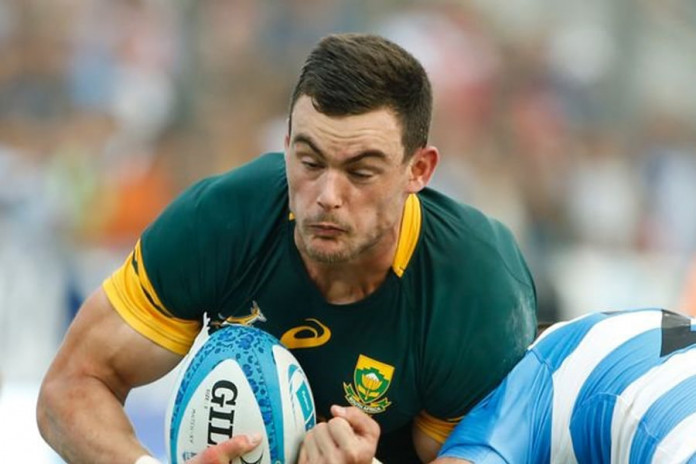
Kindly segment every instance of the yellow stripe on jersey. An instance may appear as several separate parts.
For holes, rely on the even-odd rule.
[[[199,321],[186,320],[173,317],[169,311],[165,309],[150,282],[143,264],[139,241],[134,250],[128,257],[122,267],[117,270],[103,282],[103,287],[110,302],[125,321],[139,333],[161,346],[177,354],[185,355],[188,351],[203,324]]]
[[[392,267],[397,276],[402,277],[415,250],[420,233],[422,220],[420,202],[416,194],[410,194],[405,202],[398,243]]]
[[[444,443],[447,438],[454,428],[461,420],[463,416],[451,419],[438,419],[424,411],[421,411],[415,419],[415,426],[417,427],[428,436],[441,444]]]

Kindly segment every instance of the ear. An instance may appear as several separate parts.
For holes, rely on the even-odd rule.
[[[284,139],[284,150],[287,152],[289,146],[290,140],[291,127],[290,124],[290,119],[289,117],[286,121],[286,125],[287,129]]]
[[[289,115],[286,119],[286,132],[284,138],[284,151],[286,159],[288,155],[288,151],[290,143],[291,131],[292,131],[291,122],[292,121],[290,116]]]
[[[283,153],[286,166],[287,168],[288,164],[289,158],[290,136],[288,132],[284,137],[284,153]]]
[[[408,193],[415,193],[423,189],[429,182],[434,172],[439,160],[439,153],[436,147],[432,146],[427,146],[416,151],[408,163],[409,177],[407,188]]]

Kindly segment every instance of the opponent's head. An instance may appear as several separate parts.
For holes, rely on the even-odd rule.
[[[290,206],[297,219],[296,242],[304,256],[325,263],[345,262],[364,256],[378,256],[381,251],[393,249],[405,200],[408,194],[419,191],[427,184],[437,162],[437,149],[426,146],[431,112],[431,90],[427,76],[419,62],[399,46],[377,36],[348,34],[330,36],[322,40],[308,57],[292,96],[288,132],[285,142],[287,176],[289,187]]]

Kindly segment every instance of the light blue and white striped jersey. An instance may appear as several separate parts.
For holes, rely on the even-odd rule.
[[[679,314],[657,309],[642,309],[621,312],[595,313],[552,326],[529,348],[525,356],[496,389],[477,405],[454,430],[441,449],[440,456],[463,458],[477,464],[606,463],[696,463],[696,321]]]

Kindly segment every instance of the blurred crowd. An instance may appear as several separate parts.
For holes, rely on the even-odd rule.
[[[331,32],[379,32],[406,47],[422,61],[434,83],[435,102],[432,141],[443,154],[433,185],[507,223],[520,241],[538,284],[541,318],[552,319],[619,305],[654,305],[686,310],[696,303],[696,266],[690,289],[686,279],[696,254],[696,69],[696,2],[672,0],[394,0],[378,2],[363,0],[0,0],[0,369],[7,376],[34,378],[41,374],[78,304],[127,254],[142,230],[179,191],[203,176],[231,169],[265,151],[282,149],[289,95],[304,57],[319,38]],[[37,362],[12,355],[30,350]]]

